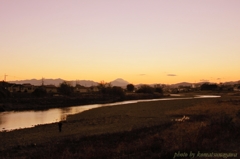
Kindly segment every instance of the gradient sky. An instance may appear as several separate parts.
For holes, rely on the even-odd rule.
[[[3,80],[5,72],[8,76],[6,81],[37,78],[61,78],[67,80],[92,80],[99,82],[103,80],[108,82],[118,78],[122,78],[134,84],[145,83],[163,83],[168,84],[182,82],[197,82],[204,81],[219,82],[240,80],[240,0],[234,0],[0,0],[0,74]]]

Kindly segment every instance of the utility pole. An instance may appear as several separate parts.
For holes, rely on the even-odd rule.
[[[6,77],[9,76],[5,74],[4,77],[4,82],[6,82]]]
[[[42,76],[42,86],[44,86],[44,78]]]

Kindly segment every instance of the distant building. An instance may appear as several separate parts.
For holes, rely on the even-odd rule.
[[[26,93],[31,93],[35,90],[35,86],[34,86],[29,83],[24,83],[26,84],[22,84],[22,91]]]
[[[74,89],[74,92],[84,93],[88,93],[88,89],[85,87],[78,84],[77,84]]]
[[[20,84],[9,84],[7,88],[8,91],[12,93],[16,92],[20,92],[31,93],[36,89],[36,87],[28,83],[23,84],[22,85]]]
[[[240,91],[240,86],[237,86],[232,89],[235,91]]]
[[[22,85],[18,84],[10,84],[7,88],[8,91],[12,93],[15,92],[22,92]]]
[[[58,88],[54,85],[46,85],[42,86],[44,87],[47,93],[58,93]]]
[[[191,88],[196,88],[196,85],[195,84],[191,84]]]
[[[91,92],[99,92],[99,88],[96,86],[91,86],[90,89]]]

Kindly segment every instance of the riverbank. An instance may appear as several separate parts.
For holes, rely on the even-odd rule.
[[[121,97],[113,96],[98,94],[91,94],[74,97],[62,96],[50,97],[38,98],[34,97],[22,98],[13,98],[1,99],[0,102],[0,112],[9,111],[15,111],[36,110],[45,110],[53,108],[63,108],[71,106],[78,106],[92,104],[102,104],[111,103],[130,100],[151,99],[164,98],[170,97],[170,94],[166,94],[164,95],[156,93],[152,94],[136,93],[128,93]],[[197,95],[209,95],[230,96],[240,96],[240,93],[236,92],[228,92],[204,91],[200,91],[196,92],[192,92],[181,94],[176,94],[173,96],[174,98],[183,97],[193,97]]]
[[[36,127],[0,133],[0,155],[3,158],[130,158],[173,158],[174,152],[180,151],[185,152],[196,151],[207,152],[219,152],[240,153],[239,137],[240,119],[240,101],[239,97],[223,97],[225,98],[203,99],[195,99],[164,101],[145,102],[118,106],[97,108],[75,115],[69,116],[63,124],[62,132],[58,132],[58,127],[57,123],[37,126]],[[175,119],[182,118],[185,115],[190,119],[183,122],[176,122]]]
[[[62,96],[48,97],[38,98],[34,97],[22,98],[13,98],[1,99],[0,104],[0,112],[7,111],[15,111],[34,110],[44,110],[52,108],[62,108],[72,106],[78,106],[90,104],[101,104],[117,102],[128,100],[150,99],[158,98],[162,98],[167,97],[157,93],[152,94],[134,93],[129,93],[122,97],[106,95],[98,94],[87,94],[80,96]]]

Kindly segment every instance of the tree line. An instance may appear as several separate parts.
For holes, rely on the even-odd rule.
[[[128,93],[138,93],[151,94],[158,93],[163,94],[163,90],[161,86],[162,85],[154,85],[153,87],[148,85],[142,85],[137,88],[132,84],[128,84],[125,88],[117,86],[112,86],[111,83],[107,83],[107,82],[102,81],[96,86],[98,90],[98,91],[93,93],[98,94],[99,94],[107,96],[117,96],[122,98],[123,97]],[[83,94],[75,91],[74,92],[74,88],[78,86],[79,87],[85,88],[85,87],[78,84],[75,87],[68,83],[69,82],[63,81],[65,82],[60,83],[58,87],[57,88],[57,94],[63,96],[74,96]],[[24,96],[24,93],[15,92],[13,93],[9,92],[7,88],[9,83],[5,82],[1,82],[0,85],[0,98],[17,97]],[[44,85],[43,86],[39,86],[31,93],[25,93],[25,96],[42,97],[48,96],[54,93],[48,93]],[[12,95],[15,94],[14,96]]]

